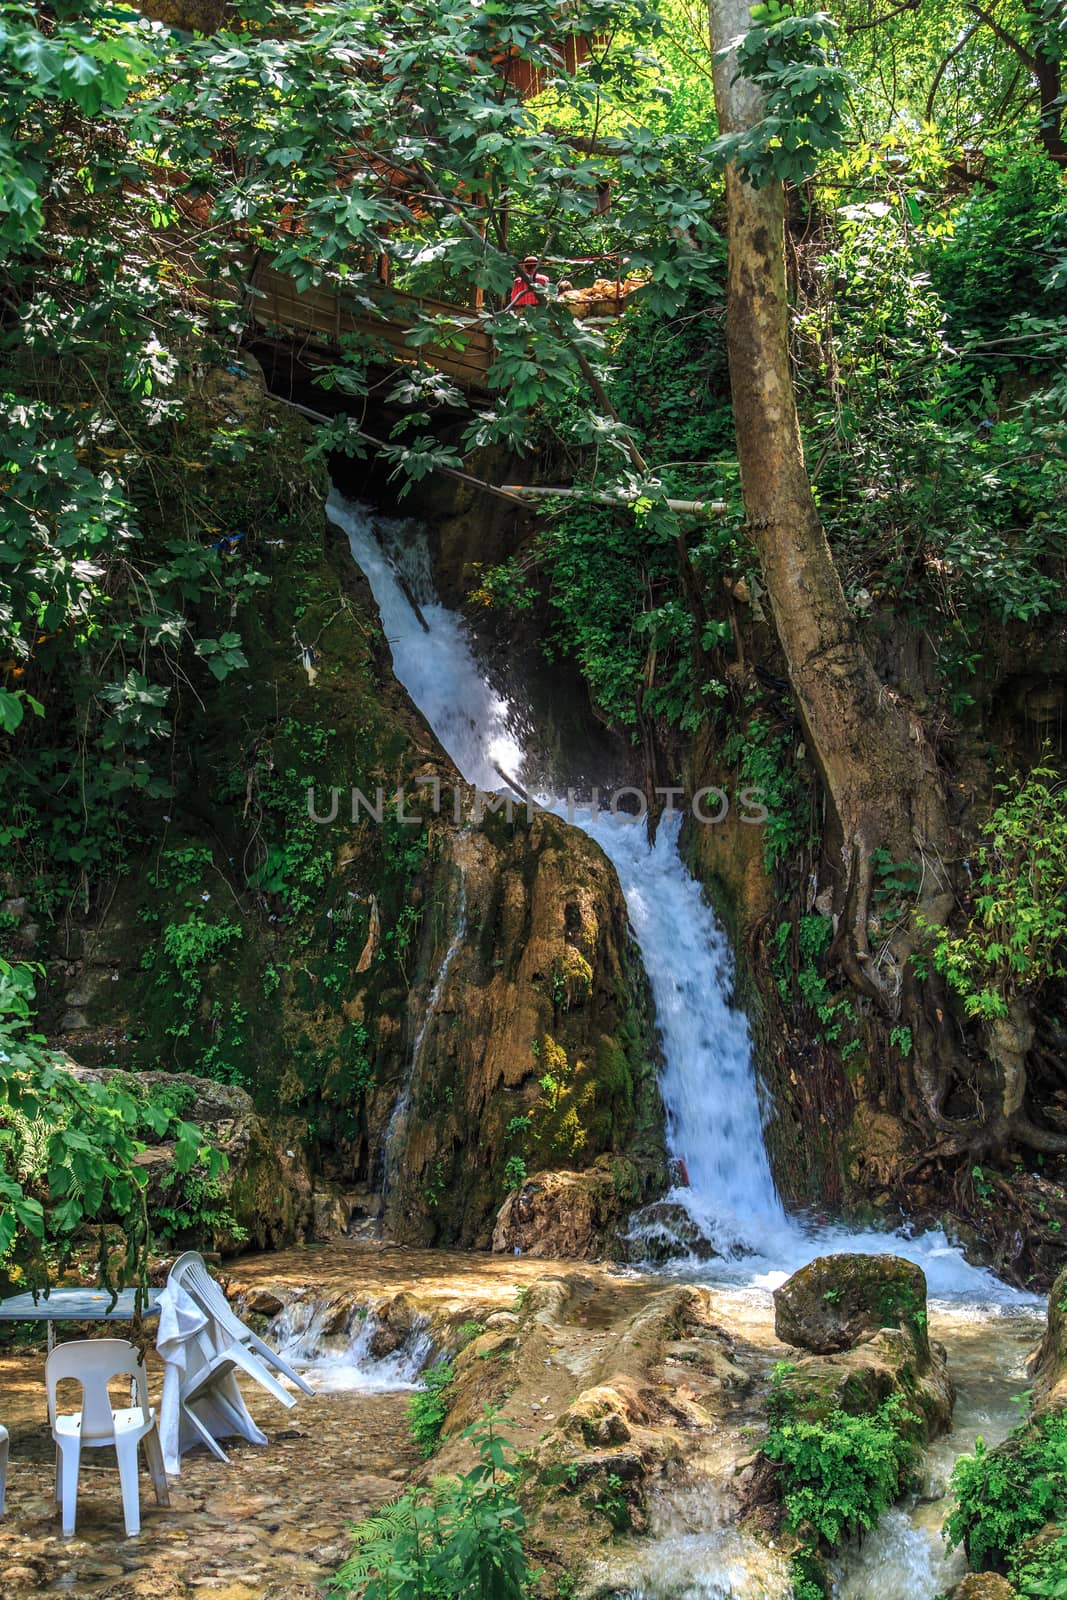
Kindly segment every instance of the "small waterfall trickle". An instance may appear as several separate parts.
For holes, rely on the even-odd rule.
[[[387,1199],[402,1155],[403,1139],[413,1098],[427,1030],[436,1010],[454,958],[466,935],[466,888],[461,864],[455,929],[430,993],[413,1043],[408,1070],[403,1087],[390,1116],[384,1140],[384,1166],[382,1196],[383,1206]]]
[[[390,1353],[377,1356],[373,1348],[380,1326],[373,1307],[344,1298],[330,1300],[313,1290],[296,1293],[270,1323],[269,1336],[282,1355],[305,1375],[317,1392],[356,1391],[379,1392],[417,1388],[420,1374],[433,1354],[434,1344],[426,1317],[415,1321],[407,1337]]]

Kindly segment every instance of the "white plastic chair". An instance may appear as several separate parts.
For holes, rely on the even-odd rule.
[[[56,1445],[56,1498],[62,1509],[62,1529],[64,1538],[74,1535],[81,1449],[113,1446],[116,1452],[127,1538],[140,1533],[140,1508],[138,1482],[138,1447],[142,1442],[158,1505],[169,1505],[167,1482],[154,1411],[148,1405],[147,1381],[143,1362],[131,1343],[116,1338],[68,1342],[55,1348],[48,1356],[45,1369],[50,1426]],[[56,1390],[63,1379],[73,1379],[82,1387],[82,1410],[68,1414],[57,1414]],[[113,1409],[107,1384],[117,1377],[132,1378],[136,1404],[126,1408]]]
[[[9,1435],[7,1429],[0,1425],[0,1517],[4,1513],[6,1490],[6,1483],[9,1453]]]
[[[267,1362],[309,1396],[314,1396],[315,1390],[273,1348],[260,1338],[236,1316],[219,1285],[211,1276],[201,1255],[193,1250],[180,1256],[171,1267],[169,1279],[183,1288],[217,1326],[224,1338],[223,1348],[242,1347],[263,1362]],[[242,1362],[238,1361],[253,1377],[258,1376]],[[286,1396],[287,1403],[292,1404],[292,1397]],[[283,1389],[279,1397],[287,1395]]]

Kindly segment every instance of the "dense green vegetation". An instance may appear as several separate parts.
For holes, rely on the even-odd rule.
[[[1042,1594],[1049,1591],[1035,1586],[1040,1578],[1062,1576],[1056,1566],[1064,1538],[1050,1540],[1042,1562],[1026,1543],[1050,1525],[1062,1524],[1067,1516],[1067,1417],[1061,1411],[1051,1411],[1015,1430],[1005,1445],[991,1451],[980,1440],[974,1454],[961,1457],[953,1471],[952,1486],[958,1502],[944,1526],[950,1545],[964,1545],[975,1570],[990,1568],[1006,1572],[1015,1580],[1025,1576],[1024,1594]]]
[[[494,536],[493,559],[460,561],[472,616],[580,673],[594,715],[639,753],[648,790],[679,778],[757,791],[768,814],[761,836],[698,864],[729,899],[775,1095],[791,1200],[966,1226],[973,1251],[1023,1281],[1048,1279],[1067,1238],[1067,782],[1067,166],[1063,0],[842,0],[817,15],[773,1],[741,12],[735,59],[753,114],[728,124],[711,36],[729,8],[680,0],[490,0],[242,0],[166,5],[166,23],[111,0],[0,0],[0,1288],[43,1285],[66,1273],[146,1286],[152,1246],[248,1239],[223,1186],[225,1160],[196,1123],[185,1072],[269,1113],[287,1158],[375,1199],[395,1176],[395,1085],[413,1125],[470,1128],[435,1147],[418,1178],[426,1237],[491,1241],[494,1209],[542,1169],[602,1166],[599,1204],[619,1215],[644,1193],[631,1146],[659,1141],[643,1003],[586,959],[593,888],[578,884],[555,953],[528,980],[551,1013],[482,1099],[466,1093],[474,1048],[455,1012],[440,1020],[441,1073],[416,1083],[412,996],[428,995],[456,934],[456,861],[439,818],[358,820],[327,837],[305,799],[345,783],[385,792],[421,778],[437,755],[387,671],[387,648],[345,553],[323,537],[326,470],[374,451],[397,493],[433,492],[438,468],[564,484],[577,493]],[[332,1592],[365,1600],[524,1600],[539,1581],[524,1552],[521,1472],[491,1414],[464,1435],[476,1466],[414,1488],[357,1528]],[[775,1388],[764,1454],[795,1551],[795,1600],[826,1594],[825,1555],[868,1531],[911,1483],[918,1426],[903,1400],[808,1415]],[[1031,1597],[1064,1595],[1067,1422],[1054,1412],[957,1465],[948,1539]],[[342,290],[368,314],[410,320],[405,361],[369,331],[307,356],[281,340],[295,388],[333,419],[310,429],[260,384],[253,270],[267,258],[300,289]],[[532,851],[508,859],[470,936],[490,985],[519,982],[496,943],[539,868]],[[754,515],[762,478],[787,478],[794,401],[811,540],[784,586],[760,539],[789,549],[804,517]],[[610,1534],[640,1533],[639,1490],[608,1455],[582,1504]],[[777,391],[773,472],[744,471],[744,370]],[[455,1394],[455,1366],[433,1365],[407,1413],[420,1455],[434,1456]],[[432,352],[467,340],[470,316],[493,343],[484,389],[465,393]],[[738,274],[741,200],[782,203],[761,267]],[[559,283],[626,285],[626,309],[577,318]],[[782,247],[781,382],[756,316]],[[519,316],[507,304],[527,251],[551,282]],[[812,615],[826,626],[798,661],[785,622]],[[841,669],[829,720],[811,686],[828,659]],[[886,776],[855,782],[886,719]],[[89,1065],[123,1071],[84,1075],[51,1042],[73,1038]],[[466,1150],[493,1151],[464,1193]],[[852,761],[826,735],[827,723],[853,731]],[[148,1144],[167,1150],[163,1176],[143,1162]]]
[[[494,1413],[490,1412],[463,1434],[478,1455],[478,1464],[458,1477],[433,1480],[428,1488],[413,1487],[380,1513],[352,1527],[355,1552],[338,1571],[331,1585],[332,1594],[370,1600],[466,1600],[522,1600],[534,1592],[534,1578],[520,1540],[526,1521],[516,1497],[517,1468]]]
[[[417,973],[436,847],[430,829],[360,840],[372,892],[350,895],[300,797],[310,783],[397,775],[402,744],[376,690],[352,697],[351,678],[374,660],[322,551],[319,490],[325,453],[365,451],[351,418],[381,412],[386,468],[416,484],[483,445],[521,454],[586,490],[475,581],[473,599],[525,623],[552,656],[578,665],[598,715],[640,745],[650,779],[700,760],[762,791],[770,815],[761,841],[775,905],[763,931],[763,996],[831,1062],[833,1093],[902,1108],[934,1147],[947,1125],[961,1128],[958,1170],[938,1171],[933,1215],[980,1160],[1053,1183],[1063,1141],[1055,1045],[1035,1049],[1022,1121],[1000,1125],[987,1029],[1029,1008],[1054,1039],[1064,1017],[1062,639],[1067,531],[1067,244],[1059,7],[1004,0],[996,25],[961,0],[877,12],[856,0],[817,16],[760,6],[740,44],[740,69],[764,97],[752,126],[718,138],[706,21],[680,0],[588,0],[574,26],[593,45],[582,63],[558,48],[572,24],[550,0],[521,7],[316,5],[249,0],[216,11],[216,34],[159,24],[122,5],[8,3],[0,7],[3,565],[0,604],[0,796],[8,1050],[3,1118],[4,1250],[50,1251],[88,1220],[124,1220],[139,1259],[148,1227],[132,1168],[140,1128],[177,1140],[184,1172],[203,1146],[171,1107],[65,1077],[33,1030],[37,1003],[58,1027],[69,944],[112,914],[137,946],[137,979],[115,983],[114,1010],[138,1022],[120,1042],[124,1066],[194,1071],[301,1118],[311,1145],[343,1149],[370,1182],[366,1104],[402,1047],[396,1029]],[[785,182],[790,357],[807,468],[851,620],[949,797],[953,838],[937,842],[952,890],[918,920],[935,853],[871,840],[861,968],[839,926],[843,907],[811,904],[821,856],[837,848],[826,810],[826,763],[776,634],[736,460],[728,330],[726,162],[763,191]],[[471,403],[419,350],[463,333],[432,310],[415,317],[411,363],[384,375],[374,339],[351,339],[317,375],[323,405],[341,408],[311,448],[267,406],[246,404],[250,259],[259,250],[302,286],[340,283],[390,309],[374,263],[388,253],[395,287],[463,300],[477,288],[495,351],[486,394]],[[513,1140],[493,1180],[500,1192],[521,1185],[535,1156],[575,1160],[587,1127],[568,1097],[576,1062],[546,1063],[528,1141]],[[638,285],[624,317],[576,321],[552,288],[520,318],[505,309],[517,261],[530,249],[555,279],[629,275]],[[927,1091],[921,1017],[946,1018],[959,1016],[960,1063],[944,1094]],[[210,1214],[211,1168],[198,1204],[171,1194],[160,1225]],[[722,516],[683,518],[667,500],[722,501]],[[538,76],[533,98],[501,71],[505,59]],[[884,983],[891,947],[916,945]],[[316,652],[332,662],[310,700]]]

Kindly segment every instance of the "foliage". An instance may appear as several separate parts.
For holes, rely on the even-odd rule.
[[[977,329],[965,298],[953,304],[958,274],[948,266],[958,245],[956,227],[978,201],[978,190],[956,207],[937,193],[947,185],[947,156],[935,139],[902,148],[891,133],[878,149],[861,151],[837,178],[851,192],[823,236],[815,293],[806,296],[797,329],[801,410],[822,514],[847,591],[862,600],[883,595],[918,618],[937,614],[940,663],[958,712],[970,703],[970,679],[989,642],[988,621],[1024,622],[1062,607],[1065,461],[1053,441],[1062,435],[1063,303],[1038,286],[1023,318],[990,300],[990,322]],[[995,254],[1005,281],[1026,283],[1032,273],[1031,238],[1023,219],[1007,205],[1000,215]],[[1030,170],[1030,154],[997,155],[988,194],[1012,191],[1019,167]],[[1020,368],[1031,374],[1021,387]]]
[[[1037,1541],[1037,1546],[1019,1552],[1009,1567],[1012,1582],[1024,1600],[1064,1600],[1067,1595],[1067,1532]]]
[[[772,966],[779,995],[784,1005],[790,1006],[796,998],[815,1013],[821,1025],[822,1037],[830,1044],[839,1041],[845,1024],[855,1020],[855,1010],[847,996],[835,997],[822,966],[834,933],[831,919],[818,913],[802,914],[795,922],[785,921],[778,924],[771,939]]]
[[[950,1483],[957,1503],[944,1524],[950,1546],[965,1545],[969,1559],[977,1571],[988,1566],[1004,1570],[1022,1543],[1050,1523],[1067,1519],[1067,1414],[1054,1410],[1012,1432],[1005,1444],[992,1451],[979,1439],[973,1454],[959,1457]]]
[[[484,1417],[464,1432],[478,1453],[478,1465],[456,1479],[434,1479],[428,1488],[413,1487],[379,1513],[352,1527],[355,1552],[332,1579],[330,1593],[355,1600],[491,1600],[522,1600],[533,1593],[534,1579],[520,1541],[526,1523],[515,1493],[519,1471],[498,1428],[498,1415],[487,1408]]]
[[[519,1155],[511,1155],[506,1159],[504,1171],[504,1185],[506,1190],[512,1192],[521,1190],[527,1180],[527,1169],[525,1160]]]
[[[1067,1533],[1038,1541],[1038,1547],[1018,1553],[1012,1561],[1009,1570],[1012,1583],[1024,1600],[1064,1600],[1067,1595]]]
[[[0,1259],[10,1273],[14,1265],[35,1283],[45,1283],[49,1248],[62,1257],[71,1249],[76,1231],[86,1224],[101,1226],[100,1273],[106,1284],[113,1280],[102,1225],[110,1220],[122,1224],[127,1248],[118,1278],[144,1286],[150,1222],[145,1199],[147,1175],[136,1159],[145,1147],[138,1135],[143,1128],[174,1141],[174,1166],[178,1173],[189,1174],[197,1162],[204,1162],[208,1182],[214,1180],[224,1165],[221,1152],[203,1146],[199,1128],[180,1119],[171,1096],[153,1101],[137,1091],[136,1080],[102,1083],[74,1076],[33,1028],[34,968],[0,959],[0,1239]]]
[[[751,128],[719,137],[712,149],[725,161],[733,161],[756,189],[774,180],[801,183],[812,175],[827,153],[840,147],[846,136],[845,109],[849,85],[848,75],[831,56],[839,25],[825,12],[799,17],[774,0],[751,7],[752,27],[735,43],[738,71],[761,90],[764,98],[763,116]]]
[[[521,555],[482,573],[472,596],[476,603],[527,612],[541,600],[547,605],[546,655],[576,661],[599,708],[618,726],[635,730],[644,718],[661,718],[668,724],[692,732],[724,693],[717,662],[730,635],[729,624],[712,613],[695,620],[681,567],[681,548],[697,585],[713,594],[721,585],[721,574],[752,561],[740,528],[741,514],[729,408],[721,305],[716,297],[691,297],[681,314],[665,317],[639,305],[609,337],[613,359],[611,394],[613,406],[653,466],[659,492],[682,498],[727,498],[732,508],[730,517],[686,531],[653,500],[633,510],[590,504],[568,505],[545,519]],[[541,409],[542,429],[566,437],[576,424],[574,406]],[[592,487],[603,481],[607,465],[596,435]]]
[[[1004,331],[1019,316],[1063,317],[1067,312],[1067,287],[1049,292],[1048,278],[1054,262],[1067,245],[1067,213],[1064,208],[1062,182],[1055,168],[1038,150],[1022,148],[998,163],[993,184],[974,187],[958,210],[952,230],[931,253],[931,278],[946,307],[952,341],[969,345],[968,362],[976,378],[1013,369],[1021,361],[1028,369],[1041,371],[1043,355],[1025,342],[1013,349],[1001,342]]]
[[[441,1360],[425,1370],[422,1379],[422,1388],[411,1397],[407,1404],[407,1416],[410,1432],[424,1460],[435,1454],[440,1438],[441,1432],[451,1406],[451,1387],[455,1376],[454,1367],[450,1362]]]
[[[982,829],[983,843],[975,853],[968,923],[960,935],[945,928],[925,923],[931,962],[963,999],[967,1014],[988,1019],[1006,1015],[1009,997],[1021,990],[1037,991],[1045,984],[1067,973],[1067,796],[1054,769],[1036,766],[1017,787],[1000,782],[995,791],[1003,797]]]
[[[808,837],[807,799],[802,782],[797,774],[794,750],[795,740],[791,731],[774,723],[769,715],[757,709],[729,733],[723,743],[723,759],[736,767],[739,775],[754,792],[768,814],[763,829],[764,859],[768,872],[787,859]]]
[[[818,1537],[833,1547],[850,1535],[869,1530],[902,1491],[913,1463],[914,1449],[903,1424],[910,1419],[901,1396],[891,1396],[873,1414],[856,1416],[837,1409],[823,1421],[811,1421],[795,1415],[774,1421],[763,1449],[768,1458],[780,1463],[783,1500],[789,1525],[795,1531],[809,1524]]]
[[[199,914],[195,913],[181,923],[169,924],[164,928],[162,936],[162,950],[173,966],[183,990],[182,1002],[188,1010],[193,1008],[199,995],[201,985],[200,972],[203,967],[212,964],[224,948],[242,937],[241,926],[223,920],[213,923],[206,922]]]

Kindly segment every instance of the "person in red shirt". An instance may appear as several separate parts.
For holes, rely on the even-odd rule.
[[[514,279],[511,294],[506,309],[516,310],[536,304],[538,299],[537,289],[548,285],[549,280],[546,275],[537,273],[538,257],[532,255],[525,258],[522,264],[523,272]]]

